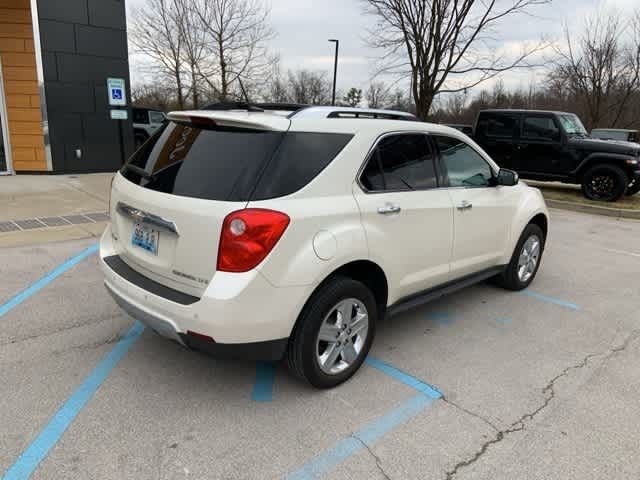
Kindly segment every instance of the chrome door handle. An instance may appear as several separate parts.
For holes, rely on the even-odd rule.
[[[401,211],[401,207],[392,204],[388,204],[386,205],[377,209],[378,213],[384,215],[398,213]]]
[[[473,207],[472,203],[468,202],[467,200],[463,200],[457,207],[457,209],[462,211],[472,209]]]

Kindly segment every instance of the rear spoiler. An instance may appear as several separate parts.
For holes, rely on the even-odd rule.
[[[168,120],[180,123],[186,123],[207,128],[217,127],[215,126],[267,131],[277,131],[284,132],[288,130],[290,126],[290,120],[281,116],[265,113],[241,111],[207,111],[200,110],[196,111],[186,111],[170,112],[167,116]]]

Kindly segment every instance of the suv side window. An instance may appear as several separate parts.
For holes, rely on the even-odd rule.
[[[437,135],[433,137],[438,147],[443,162],[448,172],[449,184],[452,187],[486,187],[490,185],[494,175],[490,165],[470,146],[464,142],[455,138]]]
[[[149,114],[150,122],[152,123],[159,124],[163,123],[165,119],[165,115],[164,114],[160,112],[150,111]]]
[[[477,127],[480,134],[486,137],[511,138],[514,136],[518,126],[518,116],[516,115],[500,113],[485,113],[480,116]]]
[[[523,138],[535,140],[540,140],[555,141],[560,139],[560,130],[552,117],[546,116],[526,116],[523,121],[522,134]]]
[[[434,157],[427,136],[423,134],[397,134],[384,137],[378,144],[370,157],[361,177],[361,183],[369,191],[417,190],[437,187],[436,172]]]

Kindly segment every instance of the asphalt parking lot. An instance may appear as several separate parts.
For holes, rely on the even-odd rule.
[[[381,323],[369,362],[351,381],[331,391],[316,391],[291,378],[282,365],[223,362],[189,351],[163,339],[120,312],[103,287],[93,239],[0,250],[0,468],[4,479],[276,479],[334,478],[339,479],[626,479],[640,476],[640,243],[640,223],[552,210],[551,235],[539,275],[527,293],[511,293],[484,283]]]

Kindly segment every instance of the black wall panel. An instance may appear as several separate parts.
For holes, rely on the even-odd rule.
[[[76,44],[75,38],[74,25],[72,24],[48,20],[40,20],[40,32],[43,46],[43,50],[54,52],[75,52]]]
[[[77,53],[98,56],[118,58],[126,58],[127,46],[126,35],[123,35],[121,30],[117,30],[98,27],[80,25],[76,25],[76,33]],[[110,2],[115,0],[106,0]]]
[[[119,30],[123,30],[126,28],[125,7],[124,1],[88,0],[88,4],[89,24],[95,26],[111,28]]]
[[[84,24],[88,23],[88,17],[87,0],[38,0],[38,14],[41,20],[45,19],[71,23],[77,23]],[[107,2],[111,0],[100,0]]]
[[[126,107],[130,118],[126,121],[111,120],[107,92],[107,77],[125,78],[127,89],[127,99],[130,106],[130,81],[126,29],[125,0],[38,0],[40,31],[53,166],[54,172],[78,173],[116,170],[133,151],[133,133],[130,107]],[[76,149],[82,151],[79,158]]]

